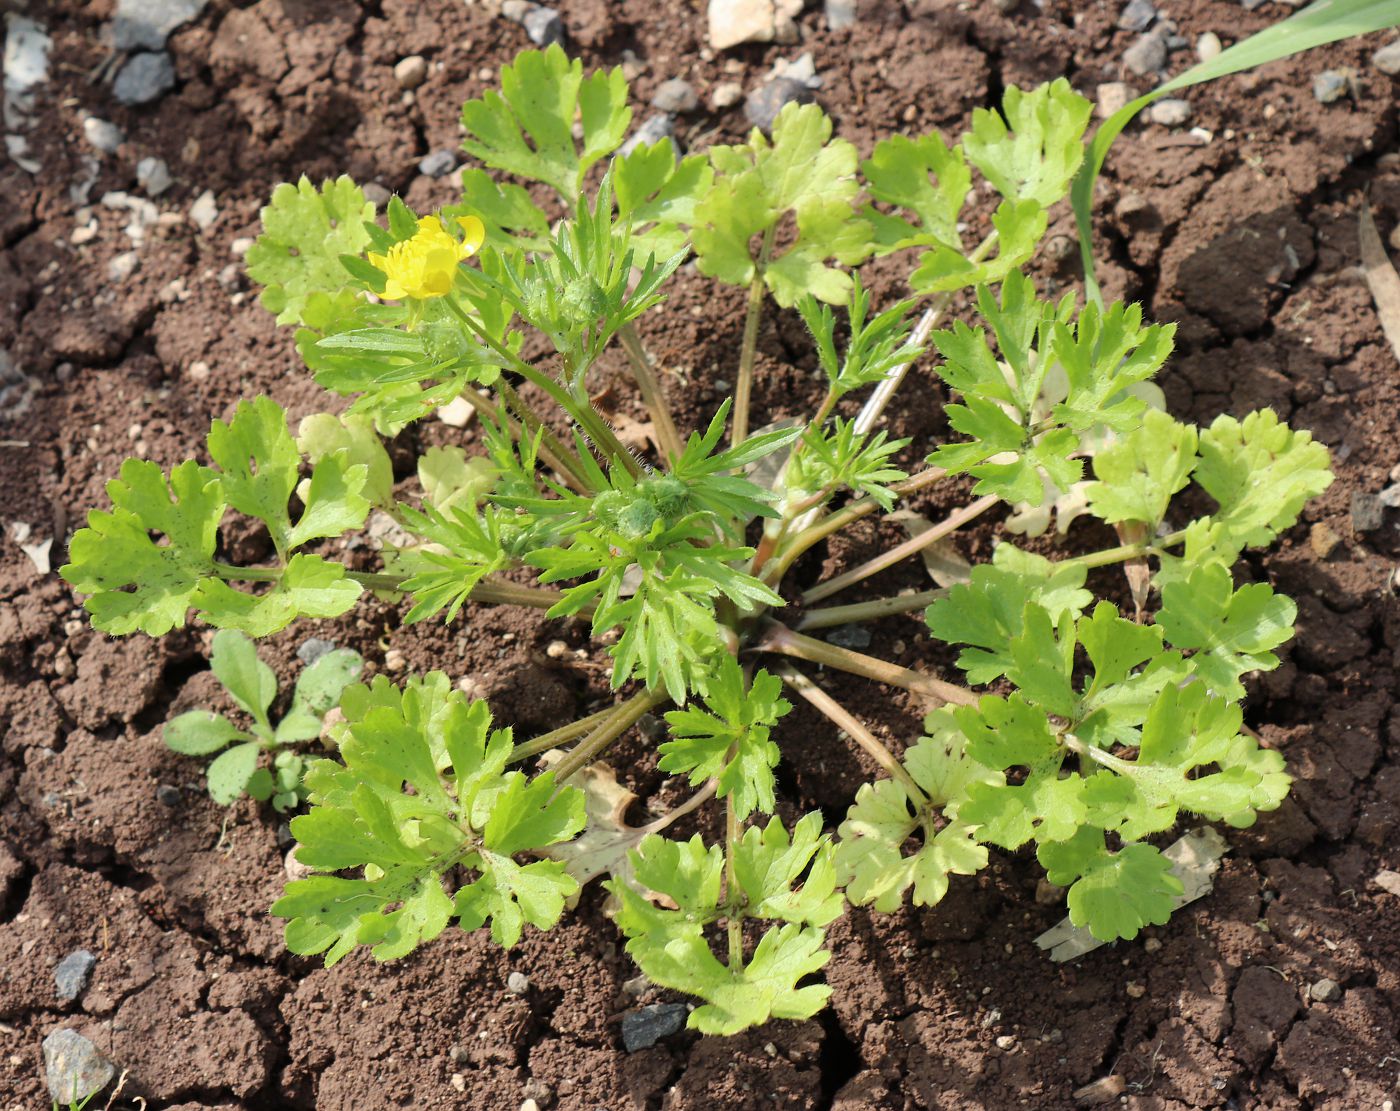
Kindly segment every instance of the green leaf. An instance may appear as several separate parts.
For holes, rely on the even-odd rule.
[[[915,245],[941,244],[961,254],[962,242],[958,224],[962,208],[971,189],[972,179],[961,144],[950,149],[939,134],[934,132],[915,139],[896,134],[876,144],[872,157],[860,166],[870,194],[876,201],[907,211],[918,219],[917,227],[868,207],[865,214],[874,226],[883,252]]]
[[[270,731],[268,710],[277,693],[277,680],[271,668],[259,658],[253,642],[238,632],[226,629],[215,634],[210,659],[211,669],[237,705],[256,720],[264,731]]]
[[[1066,79],[1060,78],[1027,92],[1010,85],[1004,93],[1002,113],[982,108],[973,109],[972,129],[962,143],[967,158],[1006,199],[1020,201],[1031,200],[1047,208],[1066,196],[1084,155],[1083,137],[1094,105],[1074,91]]]
[[[208,755],[221,750],[234,741],[250,738],[220,714],[206,710],[190,710],[169,721],[164,727],[163,736],[167,746],[176,752],[185,755]]]
[[[444,513],[458,506],[469,513],[490,492],[500,472],[489,460],[479,456],[468,457],[464,449],[455,445],[432,445],[418,458],[417,473],[426,500],[437,510]]]
[[[297,449],[314,466],[329,458],[341,457],[343,467],[364,466],[365,476],[360,493],[374,505],[384,507],[392,506],[394,480],[391,460],[369,417],[344,414],[317,413],[303,418],[299,425],[296,443]]]
[[[288,548],[295,548],[315,538],[334,538],[363,526],[371,504],[362,493],[369,473],[365,464],[352,462],[347,453],[337,453],[323,459],[315,465],[302,494],[305,506],[302,516],[287,537]]]
[[[988,684],[1003,675],[1012,664],[1010,642],[1020,633],[1026,603],[1035,602],[1056,623],[1066,614],[1076,617],[1093,601],[1093,595],[1083,588],[1086,572],[1082,565],[1071,563],[1060,565],[1004,542],[994,549],[992,563],[974,566],[969,583],[952,586],[946,597],[933,603],[927,611],[927,622],[934,636],[947,642],[972,645],[961,653],[957,662],[974,684]]]
[[[363,668],[363,660],[358,653],[350,649],[334,649],[317,658],[298,678],[291,706],[277,726],[274,739],[280,744],[312,740],[320,735],[324,717],[339,701],[344,690],[358,678]]]
[[[1160,410],[1148,409],[1140,426],[1115,443],[1100,449],[1094,456],[1093,465],[1096,480],[1084,487],[1091,511],[1102,520],[1111,524],[1133,521],[1148,525],[1149,534],[1154,534],[1165,518],[1172,496],[1186,486],[1196,462],[1197,431],[1194,426],[1181,423]]]
[[[507,565],[507,557],[502,547],[494,509],[479,517],[470,505],[460,504],[442,512],[429,503],[420,510],[401,504],[399,511],[405,526],[424,541],[420,546],[400,551],[399,563],[410,576],[400,584],[400,589],[412,595],[415,602],[405,618],[406,623],[415,623],[446,609],[446,621],[454,619],[476,585],[487,575]]]
[[[1149,844],[1130,843],[1117,852],[1107,851],[1101,831],[1086,827],[1072,838],[1061,842],[1040,844],[1036,854],[1046,868],[1049,881],[1060,886],[1069,886],[1068,903],[1070,920],[1075,926],[1086,927],[1099,941],[1132,940],[1144,925],[1165,925],[1184,887],[1170,872],[1171,863]]]
[[[1220,505],[1213,517],[1241,547],[1261,547],[1270,544],[1285,529],[1294,525],[1305,502],[1328,488],[1333,480],[1328,450],[1306,431],[1293,431],[1270,409],[1250,413],[1242,422],[1224,414],[1200,433],[1200,458],[1193,477]]]
[[[1138,428],[1145,405],[1129,388],[1150,378],[1161,368],[1172,351],[1175,325],[1142,325],[1142,306],[1117,303],[1104,310],[1092,302],[1085,305],[1072,326],[1062,317],[1053,324],[1053,354],[1068,380],[1067,398],[1053,408],[1053,418],[1079,433],[1101,424],[1121,432]]]
[[[204,577],[212,573],[217,530],[226,506],[218,473],[188,460],[175,468],[167,479],[156,464],[128,458],[122,465],[119,479],[108,482],[107,491],[112,503],[112,511],[92,510],[88,516],[88,527],[77,531],[69,547],[70,562],[60,569],[60,575],[78,591],[90,595],[84,602],[96,629],[118,636],[139,630],[156,637],[183,625]],[[150,533],[161,534],[168,543],[158,544]]]
[[[492,731],[490,711],[482,701],[469,704],[438,672],[397,691],[384,682],[348,689],[343,699],[347,718],[341,748],[344,765],[318,760],[305,774],[311,810],[291,821],[301,863],[319,872],[361,871],[360,877],[320,875],[290,883],[271,913],[288,919],[287,944],[295,953],[324,953],[330,965],[360,944],[370,945],[377,960],[401,956],[440,933],[454,916],[470,931],[491,920],[493,937],[504,946],[516,944],[526,921],[544,929],[557,920],[565,899],[579,888],[554,860],[520,865],[514,854],[542,849],[575,835],[585,823],[582,794],[570,786],[556,793],[550,773],[531,781],[519,772],[503,772],[513,745],[508,729]],[[461,864],[475,876],[450,896],[442,883]]]
[[[264,594],[252,594],[236,590],[221,580],[204,579],[195,600],[208,622],[218,628],[238,629],[256,638],[265,637],[284,628],[298,617],[329,618],[340,616],[352,607],[362,592],[361,584],[345,577],[345,569],[341,564],[328,562],[317,556],[298,554],[291,558],[276,583]]]
[[[463,189],[462,214],[472,213],[482,220],[486,231],[486,243],[498,248],[505,247],[526,250],[538,250],[546,247],[550,228],[549,218],[535,203],[526,189],[519,185],[496,181],[488,171],[469,167],[461,172]],[[456,206],[444,212],[456,216]]]
[[[782,681],[761,669],[755,673],[747,693],[744,688],[743,671],[735,658],[725,653],[705,692],[706,711],[693,706],[665,715],[673,739],[660,745],[659,769],[672,774],[688,774],[692,786],[713,777],[718,779],[718,796],[731,797],[738,817],[743,820],[755,809],[770,813],[775,806],[773,769],[781,756],[778,747],[770,738],[770,728],[792,708],[781,696]]]
[[[1235,591],[1229,569],[1213,562],[1194,569],[1186,579],[1163,585],[1161,609],[1155,620],[1173,646],[1197,652],[1190,659],[1191,668],[1215,691],[1229,698],[1242,698],[1245,692],[1238,678],[1247,672],[1277,668],[1279,661],[1271,650],[1291,639],[1297,606],[1287,597],[1275,594],[1267,583],[1248,584]]]
[[[220,468],[224,496],[232,507],[265,523],[279,552],[289,548],[290,523],[287,503],[297,483],[300,455],[288,430],[285,411],[268,396],[260,396],[251,401],[240,401],[231,422],[214,421],[208,436],[208,451]]]
[[[583,76],[582,61],[569,59],[556,43],[543,51],[523,51],[500,74],[501,92],[490,91],[463,105],[464,149],[491,168],[552,186],[569,205],[579,194],[588,168],[617,149],[624,137],[632,114],[627,105],[627,84],[620,67]],[[577,120],[582,138],[576,141],[573,132]]]
[[[335,294],[349,285],[349,274],[340,260],[342,255],[359,255],[369,246],[370,238],[363,225],[374,218],[375,207],[349,177],[324,182],[318,191],[304,175],[297,184],[283,183],[274,190],[270,203],[260,211],[264,230],[246,254],[248,275],[265,287],[261,297],[263,306],[277,315],[277,324],[300,323],[308,300],[315,293]]]
[[[752,827],[746,829],[735,850],[734,867],[737,883],[749,898],[745,913],[751,917],[782,920],[793,923],[824,926],[839,917],[843,909],[843,900],[836,890],[836,873],[830,840],[821,833],[822,815],[815,811],[805,815],[795,824],[791,839],[781,820],[774,816],[764,828]],[[806,875],[799,888],[795,886],[805,871]]]
[[[667,257],[690,247],[686,229],[694,224],[697,203],[709,190],[713,181],[713,172],[707,155],[692,155],[680,160],[670,138],[666,137],[649,146],[639,146],[630,153],[616,158],[612,169],[619,218],[631,226],[631,240],[640,260],[652,255],[658,258]]]
[[[237,745],[228,749],[211,762],[207,771],[208,787],[211,798],[220,805],[230,805],[244,792],[257,769],[257,763],[261,748],[259,744],[251,742]]]
[[[919,265],[909,279],[911,290],[921,294],[954,291],[973,286],[994,284],[1004,280],[1029,260],[1044,237],[1048,226],[1048,216],[1045,208],[1033,200],[1016,201],[1004,200],[993,213],[991,220],[996,236],[997,254],[989,258],[971,258],[962,249],[938,244],[921,254]]]

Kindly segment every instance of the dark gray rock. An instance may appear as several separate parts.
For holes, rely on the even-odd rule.
[[[779,77],[752,91],[745,100],[744,113],[749,122],[766,133],[770,131],[783,107],[789,103],[811,103],[814,99],[814,93],[805,82],[788,77]]]
[[[441,178],[451,173],[457,167],[457,160],[455,154],[449,150],[442,149],[431,152],[420,161],[418,169],[423,175],[434,178]]]
[[[164,52],[154,53],[138,53],[131,57],[118,73],[113,86],[113,94],[117,101],[123,104],[134,106],[146,104],[158,99],[175,86],[175,75],[171,58]]]
[[[652,1046],[663,1038],[673,1035],[683,1028],[688,1016],[688,1009],[684,1004],[666,1003],[646,1006],[624,1014],[621,1023],[621,1030],[624,1047],[628,1053],[634,1053]]]
[[[1353,529],[1358,532],[1370,532],[1381,528],[1384,521],[1385,504],[1378,495],[1362,491],[1353,491],[1350,508]]]
[[[1133,73],[1143,76],[1155,74],[1165,66],[1167,59],[1166,45],[1162,38],[1155,34],[1144,34],[1124,53],[1123,62]]]
[[[826,635],[825,640],[839,647],[855,650],[861,650],[870,646],[872,639],[872,635],[868,629],[863,626],[855,624],[840,625]]]
[[[525,14],[522,23],[530,40],[538,46],[545,47],[554,44],[562,44],[565,38],[564,27],[560,13],[553,8],[537,6]]]
[[[103,1089],[115,1076],[115,1067],[101,1055],[93,1043],[72,1029],[62,1028],[49,1035],[42,1044],[46,1073],[46,1080],[52,1100],[65,1107],[82,1100]]]
[[[674,78],[660,84],[652,99],[652,106],[663,112],[672,113],[684,113],[692,111],[698,107],[699,99],[692,85],[683,79]]]
[[[70,953],[55,966],[54,975],[57,995],[60,1002],[66,1004],[76,999],[87,987],[92,970],[96,963],[97,957],[88,950],[79,949]]]
[[[665,138],[672,136],[674,131],[674,116],[668,113],[661,113],[650,116],[623,145],[620,149],[620,154],[625,157],[639,147],[651,146]]]
[[[297,657],[305,664],[309,666],[338,647],[334,641],[316,637],[308,637],[296,650]]]
[[[112,44],[117,51],[150,50],[157,51],[163,48],[170,33],[183,24],[196,19],[206,5],[207,0],[118,0],[112,26]]]
[[[182,792],[176,787],[164,784],[159,786],[156,791],[156,798],[163,805],[171,809],[179,808],[183,801]]]

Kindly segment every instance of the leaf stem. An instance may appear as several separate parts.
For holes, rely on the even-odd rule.
[[[997,504],[1000,499],[993,495],[986,495],[953,513],[942,522],[929,528],[873,559],[804,592],[801,602],[808,604],[819,601],[875,574],[926,548],[965,525]]]
[[[587,733],[615,711],[616,706],[611,706],[527,741],[515,744],[507,763],[515,763],[525,760],[563,744]]]
[[[749,290],[736,387],[730,442],[732,446],[737,446],[748,437],[750,403],[755,357],[765,291],[765,273],[773,249],[776,232],[776,222],[765,231]]]
[[[798,631],[818,629],[854,622],[873,620],[883,617],[921,609],[946,596],[946,587],[917,592],[913,592],[864,602],[821,608],[807,611],[794,627]]]
[[[518,438],[540,438],[539,454],[564,477],[569,486],[579,492],[587,494],[593,492],[588,482],[586,470],[576,452],[566,445],[546,426],[542,417],[534,411],[513,386],[502,377],[495,385],[506,407],[519,423]]]
[[[763,637],[754,645],[755,650],[772,652],[825,665],[935,699],[941,703],[974,704],[978,697],[972,691],[916,671],[800,634],[770,618],[765,621]]]
[[[644,834],[659,833],[672,825],[681,818],[692,812],[715,796],[718,786],[718,778],[712,777],[686,801],[639,829]]]
[[[622,325],[618,332],[618,336],[627,355],[642,398],[653,420],[663,455],[673,461],[679,459],[683,451],[683,445],[675,424],[671,408],[664,389],[654,370],[654,365],[633,323],[629,321]]]
[[[462,394],[483,419],[504,424],[505,428],[518,443],[522,437],[521,425],[483,394],[472,387],[468,386],[463,388]],[[590,493],[587,487],[553,449],[542,441],[537,453],[572,490],[585,495]],[[576,458],[574,453],[565,451],[567,456]]]
[[[737,814],[734,795],[732,791],[726,798],[726,823],[725,870],[726,882],[728,961],[731,971],[736,973],[742,971],[744,967],[742,916],[739,903],[739,888],[736,871],[736,855],[740,837],[740,825]]]
[[[487,576],[471,590],[469,597],[474,601],[489,604],[504,604],[543,609],[551,608],[563,597],[562,592],[550,588],[523,586],[495,576]],[[243,567],[216,562],[212,565],[214,573],[226,581],[261,582],[278,582],[282,577],[284,569],[276,567]],[[401,591],[403,583],[412,576],[390,573],[365,572],[346,570],[345,577],[373,590]]]
[[[666,700],[665,694],[644,690],[614,707],[580,743],[553,768],[556,783],[562,787],[569,777],[598,758],[607,747],[636,723],[645,713]]]
[[[863,724],[807,677],[790,664],[783,662],[773,669],[792,689],[817,709],[834,724],[843,731],[891,777],[902,785],[915,805],[920,808],[928,803],[927,797],[902,762]]]

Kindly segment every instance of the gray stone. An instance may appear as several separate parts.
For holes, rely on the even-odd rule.
[[[101,1055],[93,1043],[72,1029],[62,1028],[47,1036],[42,1045],[46,1072],[46,1080],[52,1100],[63,1106],[86,1099],[109,1084],[115,1075],[115,1067]]]
[[[629,1054],[654,1046],[661,1039],[679,1032],[688,1018],[688,1009],[684,1004],[666,1003],[651,1005],[627,1012],[622,1017],[621,1030],[624,1047]]]
[[[674,117],[666,112],[650,116],[623,145],[620,149],[620,154],[626,157],[639,147],[653,145],[665,138],[672,136],[674,131]]]
[[[83,120],[84,137],[91,146],[102,153],[115,153],[125,139],[124,133],[120,127],[106,120],[89,116]]]
[[[1400,75],[1400,39],[1377,50],[1372,56],[1371,61],[1374,66],[1382,72],[1388,75]]]
[[[430,153],[419,162],[419,170],[423,175],[434,178],[441,178],[451,173],[457,167],[457,160],[455,155],[451,150],[439,149]]]
[[[564,27],[560,13],[553,8],[538,6],[525,14],[522,23],[530,40],[537,45],[544,47],[554,44],[562,44],[565,38]]]
[[[139,254],[134,250],[129,250],[113,257],[108,263],[107,272],[108,279],[115,284],[122,284],[135,273],[140,264]]]
[[[1118,25],[1119,29],[1141,32],[1147,30],[1157,17],[1157,10],[1149,0],[1128,0],[1118,19]]]
[[[79,949],[72,952],[62,959],[54,969],[54,976],[57,996],[60,1002],[65,1004],[73,1001],[86,989],[92,970],[96,963],[96,955],[85,949]]]
[[[158,99],[175,86],[175,75],[172,61],[167,53],[155,53],[140,53],[132,56],[120,70],[113,85],[113,95],[119,103],[133,106],[146,104]]]
[[[1167,59],[1166,45],[1162,38],[1154,34],[1144,34],[1124,53],[1123,62],[1133,73],[1143,76],[1155,74],[1165,66]]]
[[[297,658],[309,667],[322,657],[335,650],[337,646],[334,641],[316,637],[309,637],[296,649]]]
[[[170,34],[179,26],[196,18],[206,5],[207,0],[118,0],[112,26],[112,44],[117,51],[126,52],[137,50],[161,50]]]
[[[523,24],[526,16],[538,6],[533,0],[504,0],[501,6],[501,15],[505,18],[518,24]]]
[[[156,791],[156,798],[163,805],[172,809],[179,807],[183,800],[182,792],[176,787],[169,785],[159,785]]]
[[[832,30],[840,30],[854,25],[857,21],[857,0],[826,0],[824,11],[828,26]]]
[[[408,90],[416,89],[424,83],[428,74],[428,66],[426,60],[420,55],[412,55],[402,59],[395,65],[394,70],[395,79],[401,88]]]
[[[1190,119],[1192,112],[1190,103],[1182,99],[1168,98],[1155,102],[1148,111],[1149,118],[1155,123],[1164,126],[1174,127],[1183,125]]]
[[[870,646],[872,639],[872,635],[868,629],[863,626],[854,624],[840,625],[826,635],[825,640],[839,647],[856,650],[860,650]]]
[[[1316,75],[1313,80],[1312,91],[1316,100],[1324,104],[1330,104],[1343,98],[1348,93],[1349,83],[1347,77],[1343,74],[1334,70],[1327,70]]]
[[[153,157],[148,157],[139,161],[136,168],[137,180],[140,187],[151,197],[158,196],[167,190],[173,182],[166,161]]]
[[[513,994],[522,996],[528,993],[530,986],[530,981],[528,976],[518,971],[511,971],[507,977],[506,986],[508,991]]]
[[[698,96],[689,82],[679,78],[673,78],[662,83],[657,89],[652,99],[652,106],[663,112],[672,113],[685,113],[695,110],[699,103]]]
[[[805,82],[787,77],[779,77],[759,87],[749,94],[745,101],[744,112],[749,122],[766,133],[770,131],[782,109],[787,103],[810,103],[815,96]]]
[[[1332,979],[1325,978],[1317,981],[1309,986],[1309,997],[1316,1002],[1332,1003],[1341,999],[1343,992],[1342,986]]]
[[[1351,498],[1350,510],[1353,529],[1358,532],[1368,532],[1377,530],[1383,525],[1385,505],[1378,495],[1362,491],[1353,491]]]
[[[1247,11],[1253,11],[1269,0],[1241,0],[1241,5]]]

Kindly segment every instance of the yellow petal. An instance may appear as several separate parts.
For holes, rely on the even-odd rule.
[[[459,259],[465,259],[476,253],[480,248],[484,240],[485,234],[484,225],[480,218],[472,215],[458,217],[457,221],[464,233],[464,238],[460,245],[459,252]]]

